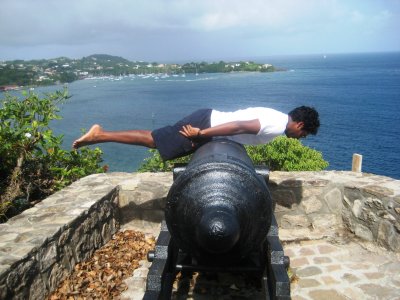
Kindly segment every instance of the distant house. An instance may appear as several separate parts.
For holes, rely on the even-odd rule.
[[[48,75],[53,75],[57,72],[56,71],[49,68],[45,69],[44,73]]]
[[[3,86],[0,86],[0,91],[4,91],[2,92],[6,91],[17,90],[19,89],[19,86],[15,85],[7,85]]]
[[[38,76],[40,77],[36,80],[40,82],[43,81],[51,79],[47,76],[41,75],[43,76]]]

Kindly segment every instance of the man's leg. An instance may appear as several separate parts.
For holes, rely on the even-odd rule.
[[[93,125],[89,131],[78,139],[73,142],[72,146],[76,149],[83,146],[100,143],[111,142],[121,143],[128,144],[144,146],[150,148],[155,148],[155,144],[150,130],[136,130],[114,131],[107,131],[103,130],[101,126],[96,124],[97,125]]]

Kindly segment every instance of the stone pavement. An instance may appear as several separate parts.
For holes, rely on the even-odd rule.
[[[388,251],[369,242],[364,242],[349,233],[337,234],[332,237],[316,240],[289,242],[284,242],[285,255],[289,256],[291,261],[290,273],[292,277],[291,294],[293,300],[311,299],[315,300],[326,299],[333,300],[352,299],[357,300],[380,299],[400,299],[400,254]],[[215,276],[205,276],[201,274],[191,278],[187,278],[175,283],[173,299],[194,299],[198,300],[217,299],[263,299],[261,292],[251,280],[230,274],[222,274]],[[134,275],[126,281],[129,288],[122,296],[122,300],[141,299],[144,293],[147,269],[151,265],[144,260],[141,267],[135,271]],[[156,232],[157,228],[147,226],[147,233]],[[138,229],[128,225],[124,228]],[[180,295],[183,289],[184,294]]]
[[[370,243],[362,242],[351,237],[342,236],[338,238],[321,240],[307,241],[295,243],[289,243],[284,246],[285,252],[291,259],[291,267],[294,277],[291,287],[292,300],[313,299],[327,299],[331,300],[342,299],[400,299],[400,262],[399,255],[377,247]]]

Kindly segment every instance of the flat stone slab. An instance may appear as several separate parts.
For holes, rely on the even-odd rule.
[[[362,300],[373,299],[399,299],[400,275],[398,271],[400,267],[400,255],[378,247],[371,243],[340,237],[342,238],[297,242],[284,245],[285,254],[291,258],[291,267],[294,277],[291,287],[292,300],[307,299],[344,299],[358,299]]]

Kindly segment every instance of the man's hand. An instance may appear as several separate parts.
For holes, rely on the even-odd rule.
[[[253,134],[255,135],[259,132],[261,125],[258,119],[251,120],[239,121],[234,121],[222,124],[204,129],[193,127],[189,124],[181,127],[183,129],[179,131],[182,135],[192,140],[192,141],[199,138],[211,138],[217,136],[228,136],[240,134]]]
[[[184,126],[183,126],[181,131],[179,131],[181,134],[188,138],[192,140],[193,139],[197,138],[199,134],[200,130],[200,128],[193,127],[189,124]]]

